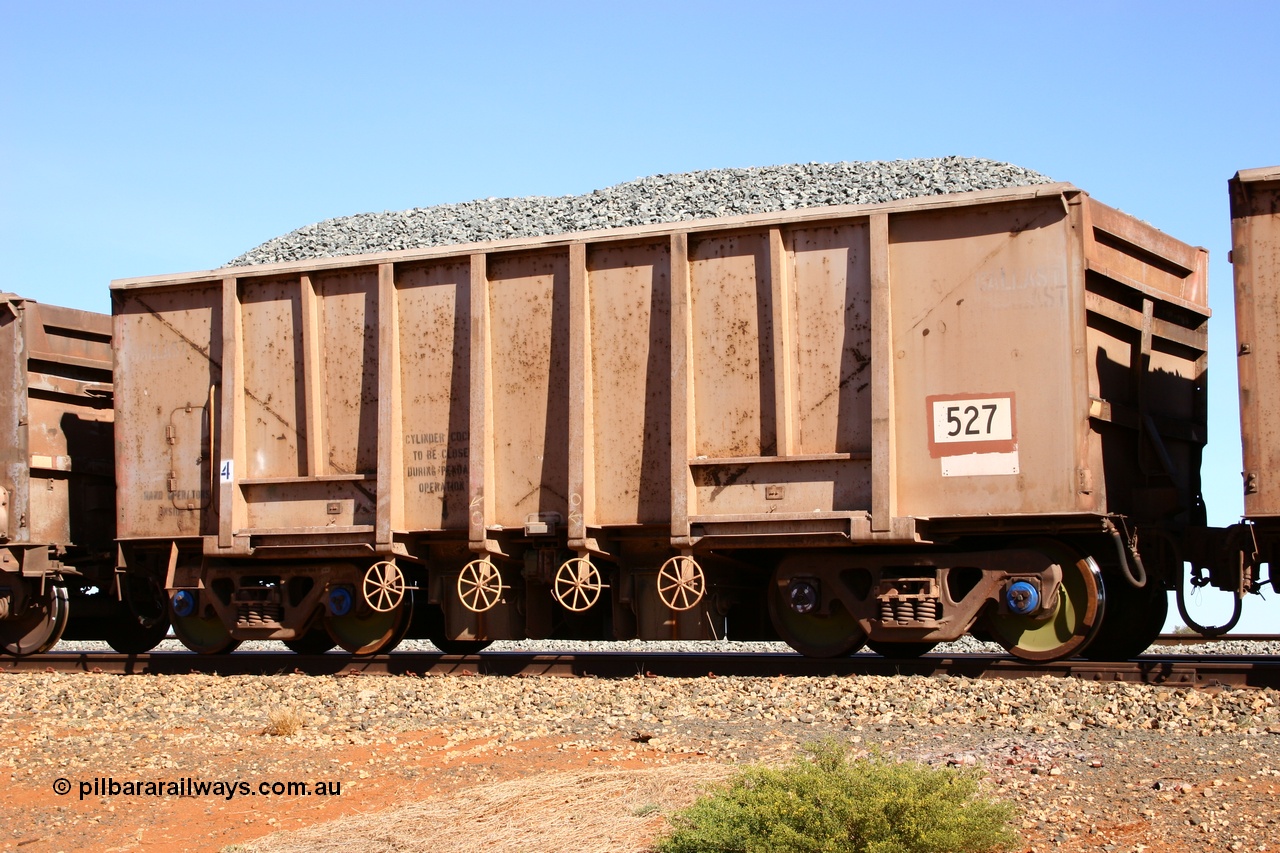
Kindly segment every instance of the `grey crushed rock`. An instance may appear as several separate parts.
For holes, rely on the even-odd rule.
[[[553,197],[490,198],[394,212],[366,213],[340,217],[309,225],[268,241],[228,262],[225,266],[245,266],[475,242],[800,209],[819,206],[881,203],[915,197],[1048,183],[1052,180],[1037,172],[1010,164],[979,158],[951,157],[883,161],[793,164],[763,167],[719,169],[644,177],[580,195]]]

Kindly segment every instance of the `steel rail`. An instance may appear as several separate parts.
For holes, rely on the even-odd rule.
[[[185,674],[355,676],[369,675],[542,676],[622,678],[629,677],[833,677],[859,675],[952,676],[970,678],[1068,677],[1087,680],[1208,688],[1228,686],[1280,688],[1280,659],[1269,657],[1149,655],[1127,662],[1098,662],[1074,660],[1035,664],[1000,655],[929,655],[913,660],[895,660],[869,655],[819,660],[786,653],[677,653],[595,652],[556,654],[497,652],[466,656],[414,651],[358,658],[347,654],[301,655],[284,652],[239,652],[231,655],[207,656],[175,651],[130,655],[103,652],[55,653],[0,660],[0,674],[49,671],[118,674],[180,675]]]
[[[1155,640],[1154,645],[1194,645],[1209,644],[1228,641],[1249,642],[1280,642],[1280,635],[1274,634],[1258,634],[1230,633],[1213,636],[1205,636],[1194,633],[1180,633],[1176,634],[1162,634]]]

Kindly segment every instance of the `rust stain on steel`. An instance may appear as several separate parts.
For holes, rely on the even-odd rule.
[[[714,487],[710,495],[710,500],[714,500],[728,488],[738,482],[750,469],[750,465],[741,465],[729,468],[722,471],[717,469],[710,469],[704,472]]]
[[[846,387],[870,366],[870,359],[854,349],[852,354],[858,362],[858,366],[853,373],[842,376],[837,386],[833,388],[819,400],[810,407],[810,411],[815,411]],[[859,392],[867,387],[867,383],[855,389]]]

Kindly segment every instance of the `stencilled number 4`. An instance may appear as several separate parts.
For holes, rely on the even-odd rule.
[[[982,405],[948,406],[946,410],[946,418],[950,428],[947,433],[950,438],[962,435],[978,436],[991,434],[998,405],[991,403]],[[981,428],[982,412],[986,413],[985,430]]]
[[[233,461],[228,459],[223,461],[219,471],[219,478],[220,482],[225,484],[233,482]]]

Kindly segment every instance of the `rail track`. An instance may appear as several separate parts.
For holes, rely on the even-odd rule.
[[[365,657],[336,653],[312,655],[265,651],[216,656],[174,652],[129,655],[101,652],[50,653],[0,662],[0,674],[44,671],[168,675],[199,673],[225,675],[448,675],[457,676],[669,677],[907,675],[990,678],[1066,677],[1098,681],[1153,684],[1208,689],[1227,686],[1280,689],[1280,659],[1258,656],[1146,655],[1130,661],[1106,662],[1071,660],[1034,665],[1011,657],[973,654],[928,655],[914,660],[895,660],[868,655],[834,659],[814,659],[787,653],[749,653],[601,652],[550,653],[496,652],[464,656],[422,652],[403,652]]]

